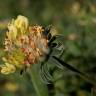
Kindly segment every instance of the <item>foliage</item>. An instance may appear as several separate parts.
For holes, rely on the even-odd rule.
[[[44,26],[51,24],[53,25],[53,29],[51,30],[53,34],[58,33],[62,34],[65,38],[61,41],[64,45],[65,49],[62,59],[78,69],[89,75],[90,77],[91,78],[96,80],[96,75],[95,77],[96,71],[96,49],[96,42],[95,44],[96,38],[95,39],[96,31],[95,33],[96,27],[96,1],[94,0],[40,0],[42,1],[34,0],[1,0],[0,3],[0,30],[1,28],[0,35],[0,41],[1,41],[3,42],[3,36],[5,36],[5,34],[6,26],[10,18],[16,17],[20,14],[28,17],[32,25],[33,24],[40,24]],[[65,68],[62,70],[59,69],[53,65],[52,64],[54,63],[49,63],[49,67],[53,68],[52,69],[52,73],[53,77],[56,81],[48,86],[48,91],[50,95],[51,96],[91,96],[92,92],[91,91],[92,88],[95,93],[95,87],[90,84],[76,74],[69,70]],[[23,76],[19,76],[18,73],[17,73],[11,75],[5,76],[0,74],[0,96],[29,96],[33,95],[34,96],[38,96],[35,92],[34,87],[32,86],[30,77],[28,73],[24,73]],[[2,50],[3,44],[0,42],[0,48],[1,52],[0,53],[0,57],[3,55]],[[15,86],[14,90],[9,89],[9,85],[11,85]],[[3,63],[1,62],[0,62],[1,65]]]

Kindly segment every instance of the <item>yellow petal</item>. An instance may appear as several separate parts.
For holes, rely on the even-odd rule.
[[[7,74],[5,75],[12,73],[14,73],[16,69],[14,65],[7,63],[4,64],[6,65],[1,67],[1,73],[3,74]]]
[[[19,15],[15,21],[14,24],[17,28],[23,28],[27,29],[28,27],[28,20],[25,16]]]
[[[4,57],[2,57],[2,60],[5,62],[8,60]]]
[[[17,30],[15,26],[11,25],[8,26],[9,32],[7,32],[7,34],[8,38],[12,40],[16,39],[17,34]]]

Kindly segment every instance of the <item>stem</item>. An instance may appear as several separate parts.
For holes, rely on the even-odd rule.
[[[72,66],[68,64],[62,60],[61,60],[57,57],[53,56],[53,58],[59,62],[62,66],[67,68],[76,73],[78,74],[76,75],[78,75],[88,82],[92,84],[92,85],[96,85],[96,80],[93,79],[84,73],[80,71]]]
[[[48,96],[48,90],[46,84],[44,84],[41,80],[39,75],[39,71],[37,70],[39,70],[38,66],[34,65],[33,64],[32,68],[30,68],[29,72],[31,79],[32,82],[38,96]]]

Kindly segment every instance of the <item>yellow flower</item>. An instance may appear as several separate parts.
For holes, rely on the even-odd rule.
[[[6,74],[14,73],[16,69],[20,69],[27,68],[28,66],[28,69],[30,65],[35,64],[41,62],[45,57],[47,53],[48,55],[49,51],[48,40],[46,36],[43,36],[42,32],[44,32],[44,31],[43,27],[38,25],[34,26],[29,26],[29,24],[27,23],[29,23],[27,18],[23,16],[20,15],[16,18],[18,19],[13,19],[8,25],[8,32],[6,34],[5,42],[4,42],[6,54],[2,59],[5,63],[4,66],[1,66],[1,73]]]
[[[8,38],[8,39],[12,40],[16,39],[17,33],[17,29],[14,25],[10,24],[8,26],[8,30],[10,30],[6,33]]]
[[[14,73],[16,69],[14,65],[7,63],[5,63],[5,65],[1,67],[1,73],[3,74],[7,74],[5,75],[12,73]]]
[[[29,23],[27,18],[25,16],[19,15],[15,21],[14,20],[14,25],[18,28],[20,29],[21,33],[25,33],[28,28],[28,24],[29,26],[28,22]]]

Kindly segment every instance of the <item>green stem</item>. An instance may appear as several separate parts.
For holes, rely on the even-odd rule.
[[[39,69],[37,65],[33,65],[31,69],[29,71],[33,85],[35,89],[38,96],[48,96],[48,90],[46,84],[43,83],[40,78],[39,73]]]

